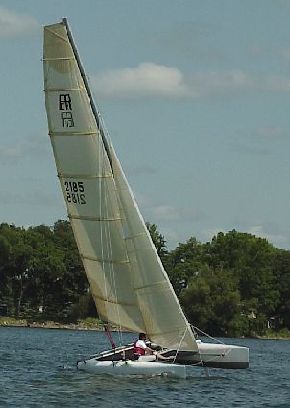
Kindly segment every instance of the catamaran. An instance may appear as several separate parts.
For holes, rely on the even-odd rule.
[[[78,368],[98,373],[106,373],[114,375],[135,374],[165,374],[185,378],[187,365],[198,365],[222,368],[247,368],[249,364],[249,349],[245,347],[200,341],[183,313],[177,297],[157,253],[116,154],[106,132],[97,109],[81,62],[66,19],[61,22],[44,27],[44,51],[43,56],[45,101],[48,123],[49,133],[59,178],[70,221],[99,316],[104,322],[109,323],[120,329],[136,332],[144,332],[159,351],[156,356],[145,356],[135,361],[133,354],[134,348],[133,344],[123,345],[90,357],[78,363]]]

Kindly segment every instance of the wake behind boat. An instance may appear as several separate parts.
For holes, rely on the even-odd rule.
[[[79,368],[98,373],[103,372],[113,374],[128,372],[134,374],[159,374],[165,373],[182,377],[187,364],[207,365],[223,368],[247,368],[249,363],[249,350],[244,347],[205,343],[198,341],[180,306],[179,302],[158,255],[112,145],[106,135],[92,97],[88,83],[66,20],[44,27],[44,81],[45,99],[49,131],[58,174],[68,214],[98,312],[101,319],[117,326],[120,330],[124,329],[134,332],[143,332],[162,350],[154,361],[132,360],[132,346],[123,346],[118,352],[116,348],[78,363]]]

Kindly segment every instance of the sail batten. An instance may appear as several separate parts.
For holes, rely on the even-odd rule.
[[[103,218],[90,216],[86,216],[76,215],[68,214],[68,216],[70,219],[81,220],[91,221],[98,222],[111,222],[120,221],[121,219],[120,217],[116,218]]]
[[[115,265],[122,264],[127,264],[131,262],[127,259],[123,260],[116,260],[101,258],[94,257],[81,254],[81,256],[84,260],[85,259],[97,262],[102,263],[117,264]]]
[[[139,237],[143,236],[147,236],[146,232],[142,232],[134,235],[127,236],[126,235],[125,240],[132,240]]]
[[[61,90],[61,92],[65,91],[74,92],[84,91],[84,89],[82,88],[49,88],[43,91],[48,94],[51,93],[60,92]]]
[[[97,299],[106,303],[115,304],[119,306],[135,307],[137,305],[133,303],[129,303],[123,302],[118,299],[114,299],[106,298],[96,295],[95,296]]]
[[[162,285],[166,285],[166,289],[170,290],[170,289],[166,284],[166,282],[162,281],[157,281],[159,282],[154,282],[144,286],[139,287],[135,287],[134,289],[135,291],[139,291],[148,289],[152,289],[152,288],[161,286]]]
[[[151,340],[165,347],[196,351],[197,345],[189,324],[185,318],[174,290],[163,267],[114,150],[106,138],[81,64],[67,24],[64,21],[44,28],[44,77],[45,99],[49,131],[58,174],[68,214],[98,312],[105,321],[133,331],[144,331],[150,336]]]
[[[112,180],[112,174],[105,174],[101,175],[95,174],[68,174],[60,173],[56,175],[61,179],[84,179],[88,180],[103,179],[111,178]]]
[[[43,58],[43,62],[46,63],[44,62],[59,61],[74,61],[74,57],[62,57],[64,58],[59,57],[57,58]]]

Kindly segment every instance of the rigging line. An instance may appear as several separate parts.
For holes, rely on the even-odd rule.
[[[202,355],[200,350],[198,346],[198,354],[200,361],[201,366],[204,368],[205,373],[208,378],[210,377],[209,370],[207,366],[204,362],[202,358]],[[199,332],[205,335],[205,336],[221,343],[224,344],[223,342],[219,341],[219,340],[212,337],[195,326],[191,325],[190,326],[194,333],[198,334],[198,332]],[[221,356],[217,356],[216,359],[217,359]]]
[[[205,336],[211,339],[212,340],[217,341],[219,343],[224,345],[225,343],[222,341],[216,338],[215,338],[204,332],[202,330],[195,326],[191,324],[190,323],[191,328],[198,333],[199,332]]]
[[[182,337],[179,343],[174,359],[172,363],[174,364],[175,362],[179,351],[182,343],[186,334],[187,330],[187,327],[186,327]]]

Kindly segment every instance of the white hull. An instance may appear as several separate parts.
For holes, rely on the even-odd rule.
[[[229,345],[220,343],[204,343],[197,339],[198,348],[198,352],[186,351],[179,351],[176,356],[176,350],[164,350],[161,354],[165,357],[172,357],[178,365],[188,365],[205,366],[214,368],[229,369],[244,369],[249,367],[249,349],[245,347],[233,345]],[[117,349],[105,351],[93,358],[97,357],[98,361],[119,361],[124,359],[129,360],[133,360],[133,344],[128,344],[128,345],[116,348]]]
[[[218,368],[240,369],[249,367],[249,350],[247,347],[243,347],[234,345],[221,344],[217,343],[204,343],[200,341],[197,341],[198,345],[199,353],[196,354],[180,353],[178,357],[178,362],[182,364],[189,364],[204,365],[209,367]]]
[[[182,379],[186,378],[186,368],[184,365],[170,364],[157,362],[153,362],[143,361],[145,362],[127,360],[129,361],[98,361],[94,358],[92,358],[87,360],[79,362],[77,365],[78,369],[97,374],[101,374],[117,376],[135,375],[148,376],[165,375],[171,377],[182,378]]]

